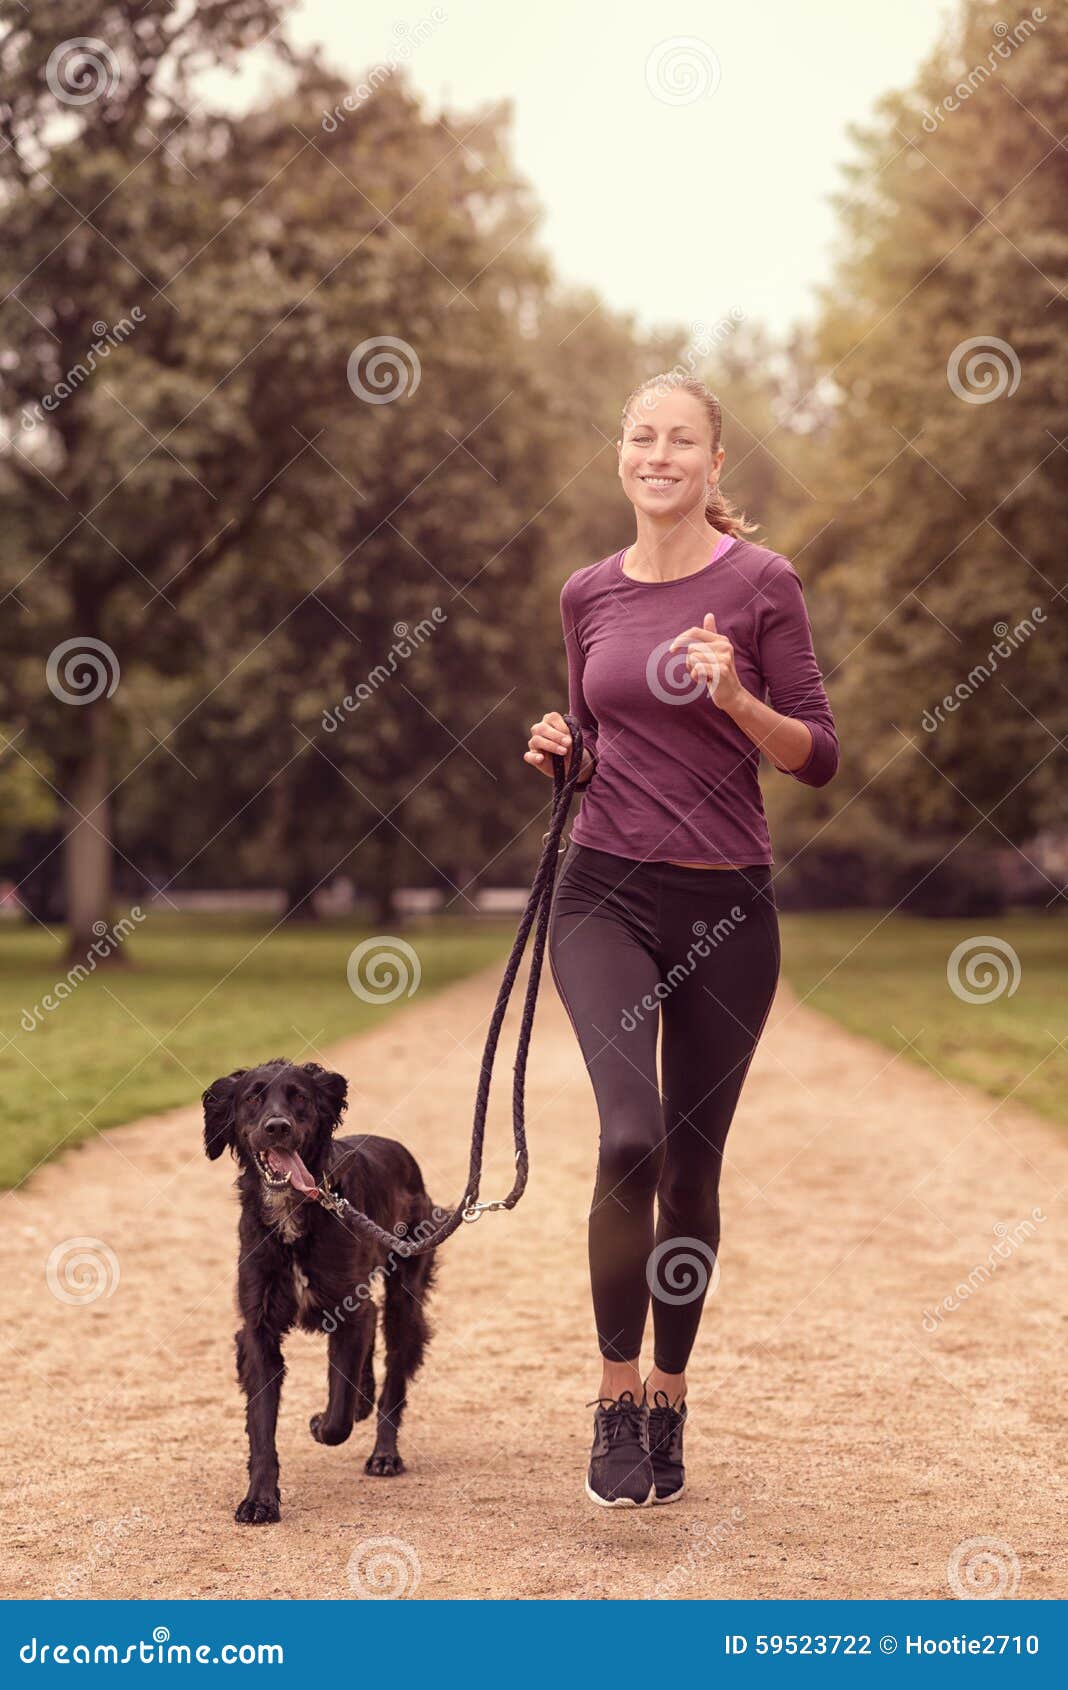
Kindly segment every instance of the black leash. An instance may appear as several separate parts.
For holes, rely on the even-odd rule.
[[[464,1221],[474,1222],[487,1210],[514,1208],[525,1190],[529,1171],[524,1112],[525,1073],[550,914],[562,834],[582,764],[583,748],[581,728],[573,715],[563,715],[572,739],[569,774],[565,775],[563,756],[552,753],[554,791],[549,829],[543,836],[543,851],[506,968],[485,1043],[476,1101],[468,1176],[463,1199],[431,1237],[415,1242],[397,1231],[388,1232],[331,1188],[326,1175],[317,1190],[318,1201],[374,1242],[407,1257],[423,1254],[443,1243]],[[516,1176],[511,1190],[505,1198],[484,1202],[479,1199],[486,1117],[494,1059],[501,1027],[534,919],[537,923],[514,1068],[513,1118]]]

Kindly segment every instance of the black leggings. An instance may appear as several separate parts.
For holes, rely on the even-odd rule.
[[[718,1190],[724,1146],[742,1084],[770,1009],[779,973],[781,947],[769,865],[722,871],[634,860],[571,843],[560,863],[550,919],[548,951],[553,979],[574,1028],[594,1089],[600,1120],[599,1162],[589,1224],[591,1286],[600,1354],[622,1362],[639,1356],[652,1293],[655,1366],[671,1374],[684,1371],[696,1335],[707,1290],[714,1287],[720,1227]],[[660,1019],[662,1086],[657,1081],[656,1046]]]

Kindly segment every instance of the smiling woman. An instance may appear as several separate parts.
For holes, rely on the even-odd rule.
[[[619,481],[636,514],[636,542],[570,575],[560,599],[569,677],[569,705],[590,754],[583,801],[556,886],[548,943],[553,976],[583,1052],[597,1101],[601,1145],[589,1229],[591,1285],[601,1372],[586,1493],[596,1503],[612,1507],[674,1501],[683,1494],[686,1369],[717,1260],[720,1232],[718,1190],[725,1140],[778,983],[780,953],[771,846],[758,776],[760,753],[803,784],[822,786],[837,772],[839,743],[811,639],[799,575],[785,557],[746,538],[754,526],[734,510],[719,486],[724,457],[721,403],[702,383],[667,375],[643,383],[625,402],[617,447]],[[554,752],[570,760],[571,738],[562,716],[554,711],[534,725],[526,759],[544,773]],[[652,1294],[653,1368],[643,1384],[639,1357]],[[647,1001],[660,1011],[638,1020],[630,1007]],[[657,1072],[657,1037],[662,1019],[662,1089]]]

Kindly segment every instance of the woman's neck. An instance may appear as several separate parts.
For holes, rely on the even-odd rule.
[[[700,524],[677,520],[666,526],[639,519],[636,542],[624,552],[623,571],[636,579],[655,581],[671,581],[695,572],[707,565],[716,547],[723,538],[722,533],[703,520]]]

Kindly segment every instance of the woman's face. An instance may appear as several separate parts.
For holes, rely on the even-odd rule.
[[[659,395],[648,391],[635,400],[633,410],[627,416],[618,448],[618,473],[625,492],[638,512],[668,514],[678,519],[689,513],[703,513],[711,486],[716,483],[724,456],[723,448],[712,451],[710,423],[704,407],[695,396],[678,390]]]

